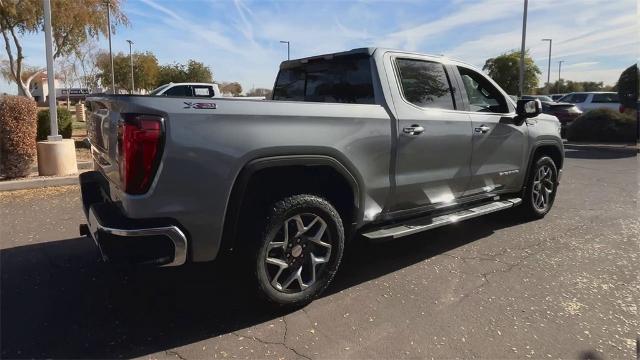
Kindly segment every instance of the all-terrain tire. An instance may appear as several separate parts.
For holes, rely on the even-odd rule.
[[[519,209],[522,216],[528,219],[539,219],[544,217],[551,209],[555,200],[558,184],[558,171],[553,159],[548,156],[543,155],[533,160],[526,183],[526,187],[522,194],[523,198],[523,202]]]
[[[260,294],[274,304],[294,307],[304,305],[316,298],[325,290],[332,280],[340,264],[344,250],[345,236],[342,220],[336,209],[325,199],[315,195],[301,194],[287,197],[273,203],[261,225],[258,238],[253,247],[253,276]],[[296,276],[288,286],[284,286],[292,276]],[[301,269],[299,281],[297,277],[296,269]],[[308,230],[301,232],[308,225]],[[317,263],[323,259],[327,262]]]

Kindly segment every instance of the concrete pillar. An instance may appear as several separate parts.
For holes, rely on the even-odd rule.
[[[85,107],[83,103],[82,102],[78,102],[75,107],[76,113],[76,121],[81,122],[85,122]]]
[[[73,139],[64,139],[59,141],[42,141],[37,143],[38,171],[40,176],[59,176],[76,174],[78,172],[76,159],[75,144]]]

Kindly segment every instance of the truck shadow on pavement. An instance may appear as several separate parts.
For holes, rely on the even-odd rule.
[[[150,354],[236,331],[282,316],[287,313],[267,307],[246,288],[234,266],[227,259],[215,263],[177,268],[124,270],[98,263],[93,243],[84,237],[4,249],[0,253],[1,291],[1,358],[128,358]],[[518,224],[518,220],[503,213],[496,213],[482,218],[416,235],[400,241],[372,245],[357,240],[347,248],[342,267],[325,296],[398,270],[463,245],[486,237],[501,228]]]

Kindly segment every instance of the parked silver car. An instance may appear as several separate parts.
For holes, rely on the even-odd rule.
[[[575,104],[582,112],[586,112],[590,110],[601,108],[606,108],[618,111],[620,106],[618,94],[614,92],[573,92],[575,93],[570,93],[557,100],[557,102],[562,102]]]

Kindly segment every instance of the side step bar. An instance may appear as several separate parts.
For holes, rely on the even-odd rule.
[[[410,235],[450,224],[466,220],[490,213],[510,208],[519,205],[523,200],[519,198],[509,198],[511,199],[499,200],[443,215],[425,217],[411,220],[405,223],[398,224],[364,233],[362,235],[372,240],[381,241],[390,240]]]

